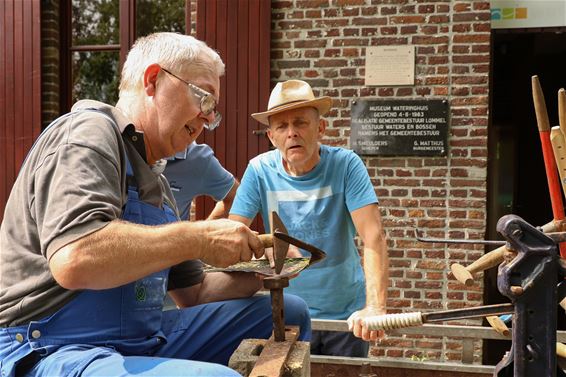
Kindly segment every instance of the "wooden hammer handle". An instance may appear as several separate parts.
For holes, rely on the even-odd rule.
[[[500,334],[505,336],[509,336],[510,335],[510,331],[506,324],[501,320],[499,316],[488,316],[486,318],[488,322],[491,326],[493,328]]]
[[[474,283],[473,274],[493,267],[499,264],[503,261],[503,255],[505,251],[505,246],[502,246],[485,254],[468,266],[466,267],[456,263],[451,265],[451,271],[456,279],[467,286],[471,286]]]
[[[552,127],[550,139],[554,153],[555,160],[563,190],[566,190],[566,139],[561,131],[560,127]]]
[[[564,88],[560,88],[558,92],[558,105],[559,125],[560,129],[563,134],[566,135],[566,92]]]
[[[262,243],[264,247],[264,248],[268,248],[273,247],[273,235],[271,234],[260,234],[258,236]]]
[[[533,99],[538,128],[539,132],[550,131],[550,125],[546,106],[543,92],[537,74],[532,77],[532,85]]]

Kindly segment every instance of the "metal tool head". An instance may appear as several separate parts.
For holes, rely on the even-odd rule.
[[[286,228],[276,211],[272,211],[270,215],[270,223],[272,228],[273,242],[273,254],[275,266],[275,273],[280,274],[283,268],[285,260],[289,247],[289,243],[282,239],[274,236],[277,233],[281,233],[286,234],[288,233]]]
[[[274,240],[276,239],[280,239],[284,241],[308,252],[312,255],[309,262],[309,266],[315,263],[320,261],[326,257],[326,253],[320,249],[314,246],[288,235],[288,234],[276,231],[273,235]]]

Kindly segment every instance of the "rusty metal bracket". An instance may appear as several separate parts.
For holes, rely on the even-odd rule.
[[[252,371],[250,372],[249,377],[265,377],[263,376],[276,377],[281,376],[284,366],[289,354],[299,335],[299,328],[295,326],[288,326],[284,334],[285,338],[282,342],[277,342],[270,338],[264,347]]]

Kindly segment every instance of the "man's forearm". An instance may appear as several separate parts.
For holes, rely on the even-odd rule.
[[[370,307],[385,310],[387,302],[387,294],[389,274],[389,263],[385,238],[383,238],[370,247],[368,246],[364,247],[364,270],[366,278],[366,307]]]
[[[115,220],[101,229],[59,249],[50,259],[50,265],[53,275],[60,285],[68,289],[106,289],[119,286],[172,266],[186,260],[199,258],[200,231],[189,222],[180,222],[159,226],[147,226]]]
[[[211,220],[215,219],[226,218],[228,217],[230,206],[231,208],[231,203],[228,204],[223,200],[217,202],[215,206],[207,218],[207,220]]]
[[[229,273],[216,272],[212,273],[207,273],[201,284],[196,305],[212,302],[249,297],[256,293],[262,286],[261,280],[253,273],[235,272]]]
[[[207,219],[209,220],[223,218],[227,218],[232,205],[235,198],[236,193],[239,186],[239,181],[234,178],[234,183],[229,191],[222,200],[218,201],[210,214]]]

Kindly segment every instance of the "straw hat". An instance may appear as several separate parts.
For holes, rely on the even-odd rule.
[[[306,107],[313,107],[318,109],[320,115],[326,114],[331,107],[332,103],[332,98],[325,96],[319,98],[315,98],[311,87],[307,82],[300,80],[288,80],[288,81],[277,83],[270,96],[268,104],[268,109],[266,112],[254,113],[251,116],[259,122],[265,125],[269,125],[268,117],[281,112],[297,108]]]

